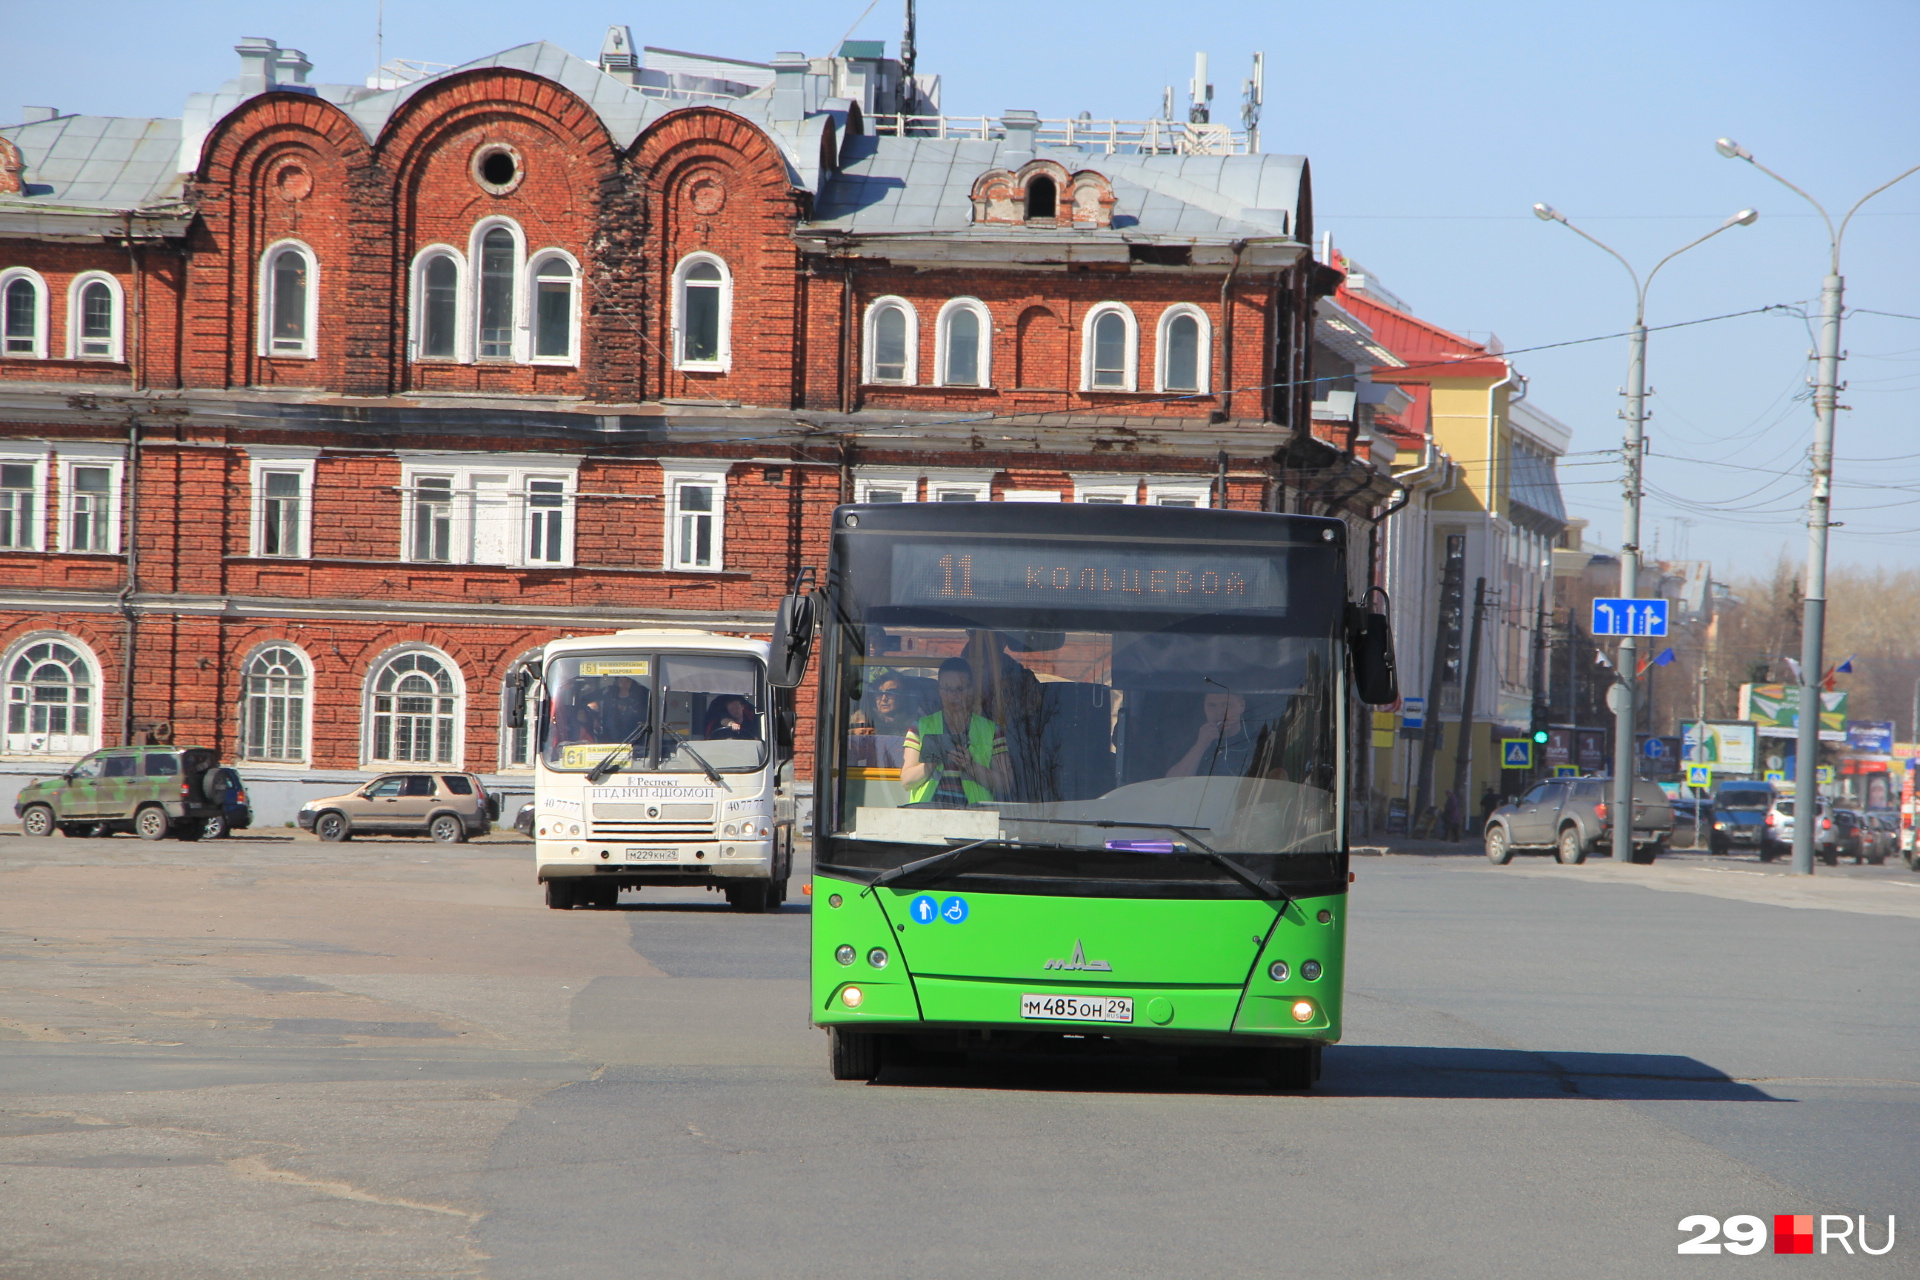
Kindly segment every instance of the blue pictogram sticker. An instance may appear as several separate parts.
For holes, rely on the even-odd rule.
[[[931,896],[921,895],[913,899],[910,905],[910,912],[914,921],[919,924],[931,924],[939,912],[939,906]]]
[[[963,923],[968,917],[968,906],[965,900],[959,897],[950,897],[940,906],[940,916],[949,923],[958,924]]]

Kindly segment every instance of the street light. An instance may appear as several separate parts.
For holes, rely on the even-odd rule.
[[[1624,496],[1621,595],[1630,599],[1638,595],[1644,421],[1646,330],[1644,319],[1646,295],[1655,274],[1670,260],[1734,226],[1752,225],[1758,215],[1754,209],[1745,209],[1727,218],[1719,227],[1669,253],[1649,270],[1644,280],[1619,253],[1569,221],[1564,214],[1541,202],[1532,207],[1541,220],[1558,222],[1618,260],[1632,278],[1636,296],[1636,310],[1631,333],[1626,412],[1627,430],[1624,446]],[[1631,862],[1635,726],[1636,637],[1622,636],[1615,671],[1616,682],[1607,700],[1615,715],[1615,732],[1612,854],[1615,861]]]
[[[1828,544],[1831,510],[1832,458],[1844,280],[1840,274],[1840,247],[1851,218],[1868,200],[1920,170],[1918,164],[1859,198],[1836,227],[1824,207],[1805,191],[1758,162],[1749,151],[1727,137],[1716,140],[1715,149],[1722,157],[1743,160],[1808,201],[1820,214],[1830,235],[1829,269],[1823,283],[1815,399],[1816,433],[1811,458],[1811,493],[1809,515],[1809,546],[1806,570],[1796,755],[1796,791],[1803,787],[1807,800],[1816,796],[1820,692],[1822,680]],[[1813,875],[1815,803],[1795,804],[1792,870],[1795,874]]]

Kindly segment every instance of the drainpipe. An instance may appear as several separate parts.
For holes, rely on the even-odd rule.
[[[126,583],[119,595],[119,607],[125,623],[125,635],[123,651],[123,745],[132,745],[134,732],[134,696],[137,620],[132,601],[138,589],[138,510],[140,443],[140,421],[137,410],[130,413],[128,421],[128,451],[125,484],[125,512],[123,521],[126,552]]]
[[[853,262],[849,260],[844,264],[839,362],[840,386],[840,410],[844,415],[853,412],[854,387],[854,375],[850,368],[853,348],[852,328],[853,318]]]
[[[1233,375],[1232,371],[1233,341],[1233,313],[1229,292],[1240,267],[1243,253],[1248,241],[1241,238],[1233,243],[1233,259],[1220,291],[1220,301],[1222,337],[1221,380],[1221,421],[1228,421],[1232,419]]]
[[[130,211],[125,214],[125,239],[132,279],[132,314],[122,337],[126,358],[130,368],[132,389],[138,391],[143,388],[141,339],[143,334],[144,283],[140,259],[132,234],[132,216]]]

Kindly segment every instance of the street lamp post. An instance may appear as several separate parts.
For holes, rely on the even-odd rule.
[[[1623,534],[1621,561],[1621,595],[1630,598],[1638,596],[1644,424],[1646,329],[1644,318],[1646,295],[1655,274],[1674,257],[1737,225],[1751,225],[1758,213],[1748,208],[1726,219],[1720,226],[1663,257],[1642,279],[1622,255],[1569,221],[1564,214],[1543,203],[1536,203],[1532,210],[1542,220],[1558,222],[1615,258],[1628,272],[1635,288],[1636,310],[1631,335],[1625,412]],[[1636,637],[1622,636],[1608,703],[1615,714],[1615,732],[1612,855],[1616,861],[1631,862],[1635,727]]]
[[[1815,393],[1816,433],[1811,458],[1811,488],[1808,521],[1809,541],[1805,585],[1795,773],[1796,792],[1804,801],[1795,804],[1792,872],[1810,876],[1814,869],[1814,825],[1817,793],[1818,745],[1826,599],[1826,577],[1831,506],[1832,459],[1844,281],[1839,272],[1842,240],[1851,219],[1868,200],[1920,170],[1918,164],[1861,197],[1836,226],[1826,210],[1811,195],[1758,162],[1748,150],[1726,137],[1715,142],[1715,149],[1722,157],[1742,159],[1802,197],[1820,213],[1830,236],[1829,268],[1823,282],[1821,318],[1818,339],[1818,373]]]

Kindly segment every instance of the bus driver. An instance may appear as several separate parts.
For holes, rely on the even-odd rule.
[[[938,808],[959,808],[990,803],[1008,788],[1009,758],[1005,737],[999,725],[976,713],[974,671],[966,659],[952,656],[940,665],[938,680],[941,709],[920,719],[906,735],[900,781],[907,788],[909,805],[925,804]]]

